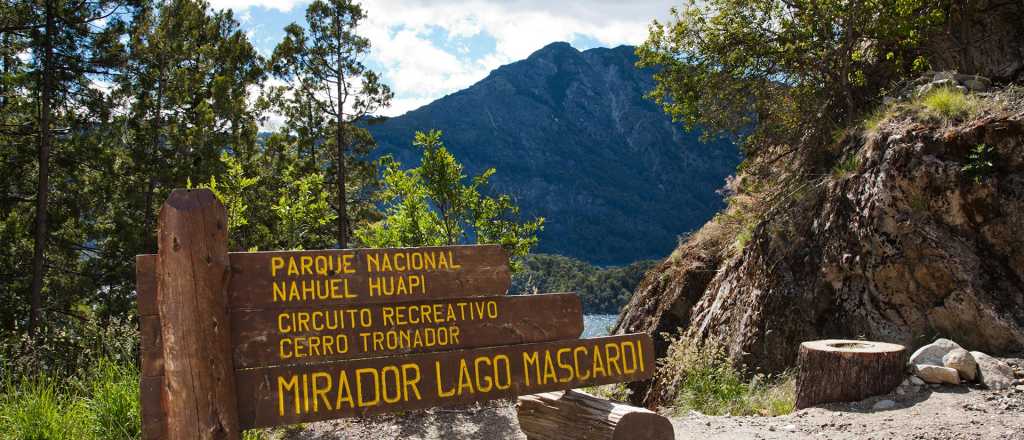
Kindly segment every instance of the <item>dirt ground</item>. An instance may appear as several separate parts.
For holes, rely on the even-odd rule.
[[[1020,378],[1015,386],[1001,391],[988,390],[975,386],[913,386],[906,383],[887,395],[871,397],[860,402],[822,405],[779,417],[750,417],[708,416],[695,412],[664,411],[674,424],[676,440],[712,439],[717,440],[819,439],[862,440],[901,439],[912,440],[981,439],[1024,440],[1024,355],[1005,359],[1013,366]],[[282,440],[450,440],[525,440],[526,436],[520,431],[513,401],[504,400],[458,408],[418,411],[360,419],[345,419],[309,424],[274,436]],[[885,400],[891,401],[891,408],[881,409]]]
[[[1024,440],[1024,384],[1004,391],[990,391],[964,386],[922,387],[916,392],[873,397],[857,403],[827,405],[803,410],[782,417],[750,417],[706,416],[695,412],[671,417],[677,439],[897,439],[918,440],[947,439],[991,439]],[[519,429],[512,401],[505,401],[463,408],[412,412],[400,415],[382,416],[364,420],[350,419],[310,424],[284,437],[289,440],[334,440],[465,439],[469,440],[526,439]],[[892,409],[878,410],[872,408],[881,400],[893,400],[896,404]]]

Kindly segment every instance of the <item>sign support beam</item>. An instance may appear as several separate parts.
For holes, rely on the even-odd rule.
[[[226,210],[213,193],[206,189],[174,190],[159,213],[157,272],[157,291],[164,364],[163,405],[166,410],[166,431],[168,440],[239,440],[240,432],[236,401],[235,375],[231,353],[231,327],[228,309],[227,288],[230,275],[228,255]]]

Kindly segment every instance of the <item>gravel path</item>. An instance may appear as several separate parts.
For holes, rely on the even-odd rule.
[[[1024,440],[1024,385],[1005,391],[989,391],[963,386],[947,387],[924,387],[915,392],[873,397],[857,403],[827,405],[803,410],[783,417],[747,417],[707,416],[695,413],[672,418],[677,440],[716,439],[896,439],[919,440],[946,439],[991,439]],[[486,405],[449,409],[439,409],[376,417],[363,420],[348,419],[310,424],[283,437],[288,440],[317,440],[352,439],[356,440],[443,439],[492,440],[509,439],[526,440],[520,431],[512,402],[504,401]],[[875,404],[882,400],[892,400],[897,404],[889,410],[874,410]]]
[[[994,391],[971,386],[902,386],[889,395],[873,397],[860,402],[822,405],[779,417],[750,417],[706,416],[695,412],[671,416],[677,440],[711,439],[715,440],[808,439],[900,439],[913,440],[954,439],[983,439],[1024,440],[1024,383],[1006,390]],[[281,440],[435,440],[526,440],[518,425],[513,401],[504,400],[464,407],[418,411],[360,419],[346,419],[309,424],[274,436]],[[1005,358],[1017,371],[1018,377],[1024,378],[1024,358]]]

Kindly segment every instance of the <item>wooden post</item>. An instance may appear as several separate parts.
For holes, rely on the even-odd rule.
[[[163,352],[166,419],[166,432],[169,440],[212,439],[236,440],[240,438],[231,345],[231,334],[226,291],[229,275],[226,210],[211,191],[205,189],[179,190],[173,191],[161,209],[158,225],[157,288]]]
[[[667,418],[649,410],[606,400],[582,392],[570,390],[561,392],[551,392],[520,396],[517,403],[517,412],[521,430],[531,440],[627,440],[631,439],[658,440],[672,440],[674,436],[674,428]]]
[[[857,401],[875,395],[886,394],[898,386],[904,378],[905,350],[901,345],[879,342],[852,340],[821,340],[802,343],[799,350],[796,392],[796,408],[800,409],[828,402],[844,402]]]

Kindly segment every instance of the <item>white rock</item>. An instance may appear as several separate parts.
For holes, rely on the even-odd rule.
[[[930,384],[941,384],[943,383],[955,385],[959,384],[959,374],[956,369],[932,365],[915,365],[914,367],[917,377]]]
[[[943,366],[943,358],[946,354],[955,349],[962,348],[954,342],[948,339],[940,338],[930,344],[923,346],[914,352],[910,357],[909,364],[914,365],[926,365]]]
[[[943,366],[957,370],[961,379],[969,381],[974,381],[977,373],[977,364],[973,356],[968,352],[962,348],[958,348],[951,351],[943,357],[942,362]]]
[[[916,386],[921,386],[925,384],[925,382],[916,376],[911,376],[909,380],[910,380],[911,384],[915,385]]]
[[[999,390],[1009,388],[1013,382],[1014,377],[1012,368],[1007,364],[984,353],[977,351],[969,352],[974,358],[977,364],[979,376],[978,380],[988,388]]]
[[[789,424],[782,427],[782,430],[789,432],[794,432],[797,430],[796,426],[792,424]]]
[[[886,410],[894,408],[896,404],[893,400],[881,400],[874,404],[872,408],[875,410]]]

